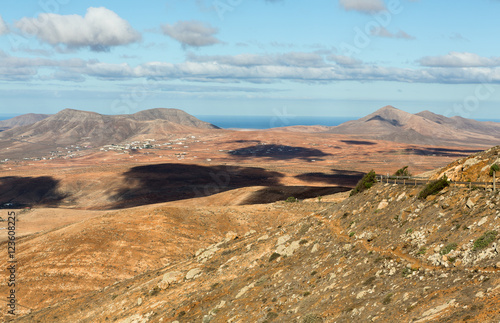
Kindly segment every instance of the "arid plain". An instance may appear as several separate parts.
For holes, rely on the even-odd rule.
[[[204,308],[189,289],[183,297],[196,311],[174,309],[167,316],[143,315],[136,320],[116,316],[116,308],[103,316],[79,309],[80,316],[64,304],[88,304],[94,295],[116,284],[132,285],[154,272],[163,272],[165,268],[176,268],[199,256],[198,251],[220,242],[227,244],[243,237],[263,236],[304,221],[339,206],[363,175],[372,169],[379,174],[391,174],[407,164],[413,174],[429,176],[432,172],[457,160],[491,147],[496,134],[488,135],[490,129],[483,130],[484,142],[450,137],[423,140],[426,122],[435,116],[418,117],[414,124],[411,117],[390,106],[359,122],[376,122],[372,133],[336,133],[345,131],[323,127],[293,127],[264,130],[226,130],[179,122],[174,126],[159,123],[157,111],[137,117],[140,127],[122,118],[119,126],[134,129],[112,139],[98,134],[99,144],[92,143],[92,134],[99,130],[97,116],[87,123],[87,134],[78,128],[65,130],[64,142],[50,143],[50,136],[42,131],[50,117],[0,133],[0,144],[8,155],[0,165],[0,196],[5,215],[10,210],[17,212],[19,274],[18,283],[19,315],[38,315],[23,321],[42,322],[93,322],[117,319],[121,322],[202,322]],[[394,138],[379,127],[405,128],[404,137]],[[347,239],[343,222],[331,222],[338,239]],[[364,250],[410,259],[387,249],[383,245]],[[0,237],[6,250],[7,230],[1,230]],[[297,204],[283,202],[291,196],[303,201]],[[7,295],[7,285],[2,285],[0,292]],[[207,276],[216,268],[206,267]],[[57,311],[49,313],[54,305],[59,306]],[[72,123],[66,110],[64,119]],[[272,312],[284,315],[276,307]],[[420,127],[421,134],[412,133]],[[132,301],[137,303],[136,292]]]

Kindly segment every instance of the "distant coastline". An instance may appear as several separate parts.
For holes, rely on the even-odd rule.
[[[345,122],[358,119],[360,117],[343,117],[321,116],[232,116],[210,115],[196,115],[196,117],[203,121],[208,122],[225,129],[235,128],[242,129],[265,129],[290,126],[337,126]],[[500,119],[475,119],[478,121],[487,122],[487,121],[500,123]],[[0,115],[0,121],[9,119],[18,115]]]
[[[196,115],[196,117],[203,121],[208,122],[225,129],[233,128],[244,129],[265,129],[292,126],[314,126],[318,125],[323,126],[336,126],[348,121],[359,119],[356,117],[342,117],[320,116],[229,116],[207,115]]]

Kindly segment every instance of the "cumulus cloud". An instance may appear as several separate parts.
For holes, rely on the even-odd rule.
[[[314,53],[294,52],[289,52],[291,53],[262,55],[254,54],[224,55],[204,56],[188,53],[188,60],[192,62],[217,64],[221,65],[242,66],[246,67],[257,66],[291,66],[314,67],[324,67],[326,64],[322,56]]]
[[[381,11],[386,9],[385,3],[381,0],[338,0],[341,7],[348,11],[356,11],[364,13],[373,13]]]
[[[208,24],[198,21],[180,21],[172,25],[166,24],[162,26],[163,33],[180,42],[184,46],[200,47],[213,45],[222,42],[213,35],[218,34],[218,29],[213,27]]]
[[[380,27],[380,28],[371,30],[371,34],[374,36],[382,37],[387,38],[395,38],[411,40],[415,39],[415,37],[410,35],[405,32],[401,30],[400,29],[397,33],[393,33],[388,30],[384,27]]]
[[[492,58],[482,57],[474,53],[462,52],[450,52],[449,54],[441,56],[428,56],[423,58],[418,61],[422,66],[433,67],[496,67],[500,66],[500,57],[490,57]]]
[[[14,25],[24,33],[36,36],[40,40],[54,46],[59,45],[63,45],[71,49],[87,47],[94,51],[108,51],[110,47],[129,44],[141,40],[141,34],[134,30],[128,22],[120,17],[114,12],[103,7],[96,8],[92,7],[87,10],[85,16],[75,15],[61,15],[50,13],[42,13],[36,18],[23,18]]]
[[[189,53],[186,61],[180,63],[158,62],[149,62],[134,66],[124,63],[120,64],[78,59],[60,60],[41,58],[32,58],[14,57],[0,51],[0,80],[27,81],[34,79],[56,79],[67,81],[79,82],[89,78],[97,78],[103,80],[129,80],[145,78],[161,81],[178,80],[197,82],[222,83],[270,83],[286,81],[313,83],[319,82],[323,83],[341,81],[390,81],[414,83],[466,84],[486,82],[500,84],[500,59],[492,58],[472,66],[472,62],[456,64],[447,67],[438,65],[425,67],[406,68],[379,66],[372,64],[366,64],[354,58],[338,55],[322,55],[314,53],[301,53],[295,52],[277,55],[267,55],[247,54],[243,55],[199,56]],[[38,73],[42,68],[44,73]]]
[[[9,31],[9,29],[7,25],[3,19],[1,15],[0,16],[0,35],[7,34]]]
[[[332,61],[342,66],[352,66],[361,65],[362,63],[362,61],[358,59],[352,57],[341,55],[330,55],[326,58],[330,61]]]
[[[43,58],[32,58],[11,56],[0,50],[0,79],[8,81],[26,81],[32,79],[37,76],[40,68],[64,69],[79,68],[86,66],[87,62],[80,59],[59,60],[55,60]]]

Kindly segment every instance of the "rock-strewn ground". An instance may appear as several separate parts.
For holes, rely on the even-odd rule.
[[[20,322],[273,322],[498,322],[500,318],[500,248],[496,232],[500,232],[500,194],[489,191],[452,187],[421,201],[417,197],[421,187],[378,184],[367,191],[337,203],[303,202],[294,203],[278,202],[271,206],[282,210],[283,215],[300,212],[308,215],[298,220],[271,227],[252,229],[241,235],[229,233],[223,240],[199,250],[188,259],[179,260],[157,270],[148,271],[75,299],[62,302],[18,318]]]

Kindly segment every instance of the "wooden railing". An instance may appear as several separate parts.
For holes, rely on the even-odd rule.
[[[399,176],[398,176],[377,175],[377,181],[384,183],[399,184],[413,186],[422,185],[426,185],[432,181],[428,178],[424,177]],[[450,186],[468,186],[470,190],[474,187],[480,187],[486,189],[490,188],[496,191],[496,184],[492,179],[492,182],[482,182],[460,181],[449,181]]]

